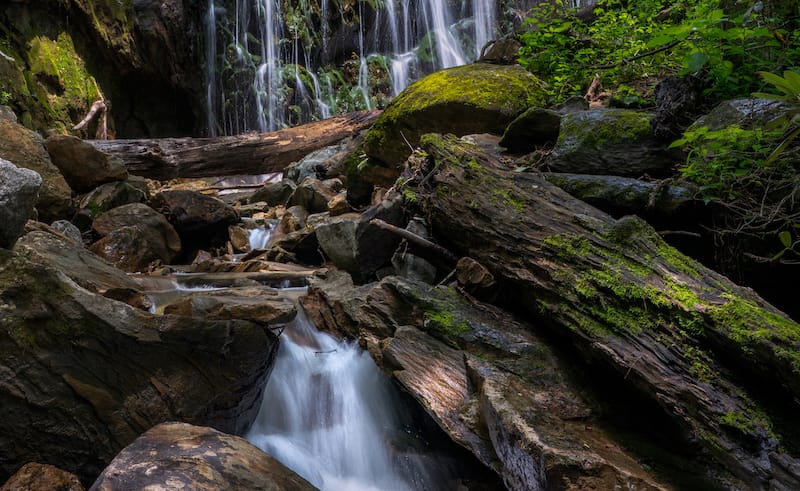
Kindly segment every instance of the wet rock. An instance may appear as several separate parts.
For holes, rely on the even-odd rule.
[[[16,166],[33,170],[41,176],[42,181],[36,206],[39,220],[48,223],[60,219],[68,219],[72,217],[73,206],[71,190],[60,171],[53,164],[43,145],[42,138],[36,133],[16,123],[6,120],[0,120],[0,158],[13,162]]]
[[[295,191],[297,186],[294,181],[287,179],[277,182],[266,183],[262,188],[255,192],[248,200],[249,203],[254,203],[263,202],[270,206],[286,205],[289,199]]]
[[[277,230],[278,234],[288,234],[293,232],[300,231],[306,228],[306,221],[309,215],[308,211],[303,206],[292,206],[285,211],[278,225]]]
[[[121,269],[130,272],[143,271],[154,261],[171,262],[181,250],[181,241],[177,233],[164,216],[143,203],[134,203],[111,209],[94,220],[92,228],[101,238],[91,245],[90,249],[100,256],[111,262]]]
[[[306,209],[310,213],[320,213],[328,210],[328,203],[338,192],[318,179],[311,177],[306,177],[297,187],[288,202],[288,206],[300,206]]]
[[[239,435],[247,429],[260,407],[262,391],[276,346],[276,337],[263,327],[246,321],[215,321],[171,315],[155,316],[81,288],[61,264],[19,249],[19,243],[14,252],[0,251],[0,372],[13,374],[13,384],[0,384],[0,435],[0,480],[27,462],[44,460],[76,474],[83,480],[93,480],[112,458],[144,431],[161,422],[175,420],[210,426]]]
[[[151,207],[165,215],[178,233],[183,244],[194,249],[223,246],[228,241],[228,226],[239,222],[239,216],[235,209],[220,200],[193,191],[183,190],[170,190],[161,192],[153,197],[149,203]]]
[[[279,295],[277,290],[264,286],[251,286],[253,287],[230,288],[218,291],[195,292],[180,300],[165,307],[164,313],[191,316],[214,320],[243,319],[274,327],[287,323],[298,313],[294,303],[285,297]]]
[[[624,109],[596,109],[592,110],[568,114],[562,117],[558,140],[547,164],[550,170],[557,172],[611,175],[638,177],[645,173],[655,176],[668,174],[676,162],[681,160],[680,153],[666,148],[667,144],[661,142],[654,137],[651,130],[650,117],[647,113]]]
[[[117,181],[125,181],[128,177],[128,171],[120,159],[100,151],[93,146],[76,137],[67,135],[57,135],[50,137],[44,142],[53,164],[59,169],[69,185],[75,193],[85,193],[105,183]]]
[[[79,198],[78,205],[78,211],[73,221],[79,229],[86,230],[90,228],[92,222],[99,214],[120,206],[133,203],[145,203],[149,198],[146,182],[142,178],[135,176],[130,176],[127,180],[107,183],[101,185]]]
[[[58,220],[49,225],[54,229],[61,233],[79,245],[83,244],[83,239],[80,230],[75,225],[70,222],[66,220]]]
[[[9,161],[0,158],[0,248],[10,248],[22,233],[26,223],[33,214],[42,180],[38,173],[29,169],[19,168]]]
[[[354,144],[354,138],[348,138],[335,145],[329,146],[313,152],[309,154],[301,160],[290,165],[284,171],[284,176],[288,179],[296,183],[300,183],[307,177],[313,177],[317,179],[323,180],[341,173],[340,163],[347,157],[348,150],[352,151]]]
[[[537,107],[533,107],[528,109],[509,124],[504,133],[500,145],[513,152],[526,152],[534,150],[538,146],[555,142],[558,137],[561,118],[561,114],[555,111]]]
[[[346,193],[340,193],[331,198],[327,205],[327,210],[330,216],[336,216],[344,214],[353,211],[351,207],[347,201]]]
[[[97,491],[164,489],[230,489],[274,491],[313,491],[315,487],[268,455],[242,438],[222,433],[211,428],[194,426],[180,423],[164,423],[149,430],[120,452],[98,478],[90,489]]]
[[[230,242],[235,252],[246,252],[250,250],[249,231],[237,224],[229,227],[228,233],[230,238]]]
[[[41,491],[45,490],[64,491],[84,491],[84,487],[75,475],[51,465],[32,462],[25,465],[18,471],[4,484],[0,487],[0,491]]]

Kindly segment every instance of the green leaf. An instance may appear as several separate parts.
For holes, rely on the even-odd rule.
[[[695,51],[687,56],[685,60],[684,60],[686,68],[689,72],[697,72],[705,66],[708,61],[708,57],[703,53],[699,51]]]
[[[791,248],[792,244],[792,240],[791,233],[788,231],[781,231],[778,235],[778,237],[781,242],[784,246],[786,249]]]

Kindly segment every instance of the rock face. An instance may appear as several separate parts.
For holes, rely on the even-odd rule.
[[[548,162],[548,167],[555,172],[612,175],[638,177],[645,173],[656,176],[666,175],[675,163],[681,160],[680,153],[666,150],[666,144],[656,139],[652,134],[650,116],[646,113],[623,109],[597,109],[563,115],[557,142]]]
[[[59,263],[44,256],[31,255],[18,244],[14,252],[0,250],[0,372],[10,375],[0,380],[0,435],[0,481],[29,461],[48,462],[75,473],[85,480],[93,480],[118,451],[152,426],[170,419],[211,426],[228,433],[241,434],[249,425],[260,407],[262,391],[276,346],[276,337],[263,327],[242,320],[214,321],[170,315],[154,316],[91,292],[72,280]]]
[[[9,479],[4,485],[0,486],[0,491],[20,491],[24,490],[33,491],[37,490],[82,491],[85,489],[75,475],[51,465],[35,463],[27,463]]]
[[[179,423],[164,423],[149,430],[121,452],[103,472],[91,487],[92,491],[107,491],[144,489],[216,489],[274,491],[314,491],[315,487],[268,455],[242,438],[222,433],[211,428],[200,427]]]
[[[101,152],[91,145],[73,136],[58,135],[48,138],[45,142],[46,148],[54,165],[59,169],[69,185],[77,193],[84,193],[108,182],[123,181],[128,178],[128,171],[119,159],[108,154]]]
[[[91,246],[92,251],[111,262],[124,271],[132,272],[143,271],[152,262],[158,260],[169,264],[181,250],[181,241],[177,233],[164,216],[143,203],[133,203],[109,210],[98,217],[92,224],[92,229],[102,237]]]
[[[480,461],[497,472],[511,490],[560,489],[664,489],[632,457],[624,452],[601,429],[587,430],[592,421],[590,408],[567,376],[567,367],[545,343],[532,333],[530,328],[498,309],[466,299],[452,288],[439,287],[389,276],[378,283],[355,289],[338,273],[328,273],[327,278],[312,279],[308,297],[302,300],[309,314],[320,327],[360,338],[383,369],[392,374],[452,439],[472,452]]]
[[[233,207],[217,199],[197,192],[185,190],[171,190],[162,192],[152,197],[149,203],[151,207],[165,215],[178,233],[182,243],[195,249],[222,246],[228,239],[228,227],[239,222],[239,215]]]
[[[0,120],[0,157],[12,162],[17,166],[35,171],[42,177],[42,185],[39,191],[39,198],[37,202],[38,219],[46,223],[61,219],[67,219],[71,218],[73,207],[70,188],[58,169],[53,165],[44,147],[40,136],[18,124],[7,120]]]
[[[40,176],[34,171],[27,169],[20,169],[10,162],[0,158],[0,248],[10,248],[21,234],[27,221],[33,213],[39,190],[42,181]]]
[[[498,283],[498,297],[573,347],[580,359],[608,369],[619,383],[658,407],[657,412],[681,430],[698,458],[708,461],[706,472],[728,489],[790,489],[800,487],[800,460],[793,443],[797,401],[788,400],[800,396],[799,325],[749,290],[741,287],[670,248],[649,225],[635,217],[613,218],[557,189],[534,174],[509,172],[497,159],[454,139],[429,135],[421,142],[429,158],[417,175],[427,175],[436,166],[426,184],[414,189],[430,219],[433,233],[458,255],[469,255],[487,267]],[[795,414],[790,422],[769,416],[774,409]],[[786,401],[777,405],[765,393],[786,394]],[[481,204],[479,214],[464,195]],[[713,476],[714,465],[724,470]]]

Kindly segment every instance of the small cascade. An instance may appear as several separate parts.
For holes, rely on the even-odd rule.
[[[460,65],[475,60],[486,42],[498,36],[498,4],[496,0],[419,0],[361,1],[350,3],[310,0],[291,6],[276,0],[208,0],[206,17],[207,97],[208,134],[233,134],[251,131],[270,131],[344,112],[381,106],[416,79],[435,70]]]
[[[247,435],[247,439],[322,490],[373,490],[448,489],[449,467],[446,461],[422,455],[396,444],[400,433],[408,441],[410,430],[402,424],[394,389],[388,379],[375,365],[368,353],[352,343],[341,342],[315,328],[302,312],[284,331],[274,367],[265,391],[260,412]]]
[[[261,249],[265,249],[267,246],[271,237],[273,228],[271,225],[264,225],[266,226],[250,229],[248,237],[249,241],[250,250]]]

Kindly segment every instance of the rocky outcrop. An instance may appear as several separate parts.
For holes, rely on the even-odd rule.
[[[355,289],[340,273],[328,273],[327,277],[313,278],[308,296],[301,300],[312,319],[323,328],[358,337],[383,369],[392,374],[403,387],[452,439],[469,450],[482,462],[500,475],[510,490],[534,490],[555,486],[559,489],[664,489],[636,461],[599,428],[587,432],[587,426],[595,425],[590,407],[581,395],[582,389],[569,380],[567,364],[526,326],[499,309],[468,300],[451,287],[433,287],[424,283],[389,276],[380,282]]]
[[[91,487],[93,491],[164,489],[231,489],[270,491],[312,491],[316,488],[274,459],[243,439],[208,428],[179,423],[164,423],[149,430],[121,452],[103,472]]]
[[[33,170],[41,176],[42,181],[36,206],[39,220],[48,223],[60,219],[70,219],[73,208],[71,190],[61,173],[52,163],[44,147],[42,138],[37,134],[12,121],[0,120],[0,158],[13,162],[16,166]]]
[[[686,257],[664,243],[651,227],[636,217],[613,218],[573,198],[533,174],[508,172],[498,160],[457,140],[430,135],[423,140],[423,148],[429,158],[417,175],[426,175],[436,166],[430,179],[414,191],[429,215],[434,236],[460,255],[469,255],[487,267],[498,283],[498,297],[567,342],[584,358],[615,373],[621,383],[648,399],[675,423],[703,457],[714,462],[733,476],[724,486],[760,489],[800,486],[800,459],[789,446],[782,447],[782,420],[769,417],[771,400],[763,397],[764,390],[800,396],[797,340],[800,326],[756,295]],[[758,379],[757,387],[747,382]],[[794,408],[797,402],[784,402]]]
[[[67,269],[57,259],[35,254],[34,248],[25,246],[23,237],[12,252],[0,250],[0,372],[11,375],[0,380],[0,435],[0,479],[4,479],[28,461],[49,462],[79,475],[83,480],[93,480],[118,451],[152,426],[170,419],[211,426],[228,433],[241,434],[256,415],[276,344],[276,336],[262,326],[240,320],[216,321],[170,315],[156,316],[91,292],[69,277],[81,272]]]
[[[0,491],[24,491],[47,490],[70,491],[84,491],[84,487],[75,475],[48,464],[27,463],[9,479],[4,485],[0,486]]]
[[[91,250],[100,256],[111,262],[124,271],[132,272],[143,271],[154,261],[171,262],[181,250],[181,241],[177,233],[164,216],[143,203],[133,203],[114,208],[102,214],[93,221],[92,228],[101,238],[91,245]]]
[[[626,109],[596,109],[562,115],[558,139],[547,163],[547,167],[554,172],[611,175],[639,177],[643,174],[654,176],[664,176],[669,174],[675,163],[681,160],[681,153],[667,149],[667,144],[655,138],[652,132],[649,114]]]
[[[168,190],[153,196],[149,202],[150,206],[165,216],[178,233],[183,244],[192,250],[183,251],[190,256],[198,249],[202,249],[221,246],[225,244],[228,239],[228,227],[239,222],[239,215],[233,207],[218,199],[194,191],[184,190]]]
[[[19,168],[9,161],[0,158],[0,225],[0,248],[10,248],[22,233],[26,222],[32,215],[42,181],[37,172],[27,169]]]
[[[117,181],[125,181],[129,176],[126,168],[119,159],[99,151],[93,146],[73,136],[59,135],[48,138],[44,143],[54,165],[59,169],[72,190],[79,194],[88,192],[105,183]]]

